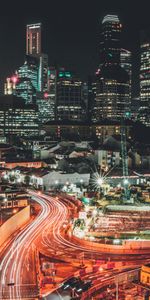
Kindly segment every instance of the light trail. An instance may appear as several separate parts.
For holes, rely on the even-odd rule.
[[[39,203],[41,207],[41,211],[36,219],[30,224],[25,227],[18,235],[15,239],[0,263],[0,269],[2,270],[0,276],[1,287],[0,294],[1,298],[3,298],[3,294],[1,293],[5,292],[4,288],[9,290],[8,291],[9,295],[9,299],[13,299],[15,296],[15,292],[16,294],[18,299],[21,299],[21,293],[20,289],[21,283],[20,277],[21,279],[21,271],[24,264],[24,259],[25,253],[36,237],[39,233],[40,232],[42,223],[46,218],[50,211],[50,208],[45,201],[41,198],[36,198],[36,201]],[[15,283],[14,287],[8,287],[7,284],[10,283]]]
[[[28,292],[30,291],[30,286],[35,284],[37,284],[36,277],[35,262],[36,248],[41,253],[51,257],[55,257],[54,253],[61,250],[64,258],[69,257],[71,263],[74,256],[77,258],[79,253],[84,252],[90,257],[92,252],[95,256],[106,255],[106,253],[100,252],[92,247],[86,248],[87,247],[75,243],[65,237],[63,225],[70,219],[71,211],[69,208],[69,203],[67,199],[59,200],[43,194],[39,195],[37,192],[29,191],[29,192],[33,199],[40,205],[41,209],[37,217],[33,221],[22,229],[14,239],[12,243],[8,247],[0,262],[0,299],[2,299],[8,295],[8,299],[16,298],[21,300],[23,297],[23,287],[26,287]],[[14,286],[7,286],[8,282],[14,284]]]

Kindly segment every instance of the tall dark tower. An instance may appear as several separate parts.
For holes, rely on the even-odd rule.
[[[117,15],[108,15],[104,17],[102,22],[102,26],[100,46],[100,63],[98,71],[96,73],[95,102],[92,119],[96,122],[103,119],[120,120],[124,115],[125,111],[130,111],[130,107],[129,76],[127,72],[121,67],[120,56],[121,48],[120,44],[121,30],[122,26]]]
[[[100,65],[106,64],[108,63],[115,64],[119,64],[120,62],[120,53],[121,47],[120,43],[121,31],[122,26],[119,20],[118,16],[114,15],[106,15],[103,20],[102,23],[101,39],[100,46]]]

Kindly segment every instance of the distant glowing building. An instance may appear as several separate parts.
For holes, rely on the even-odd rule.
[[[41,31],[42,26],[41,23],[37,23],[35,24],[27,25],[26,38],[26,54],[32,56],[33,56],[38,59],[38,89],[35,87],[39,92],[46,92],[47,90],[47,82],[48,62],[48,55],[43,53],[42,52],[42,29]]]
[[[13,95],[11,94],[15,93],[16,85],[18,80],[18,76],[16,75],[11,76],[13,77],[9,77],[7,78],[5,83],[4,84],[4,95]]]
[[[35,23],[37,24],[33,24],[27,25],[26,30],[26,54],[29,55],[40,55],[41,53],[41,23]]]

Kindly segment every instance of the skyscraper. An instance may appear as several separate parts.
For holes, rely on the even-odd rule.
[[[118,16],[114,15],[106,15],[102,21],[101,39],[100,42],[100,66],[106,63],[115,64],[119,64],[120,60],[120,52],[121,48],[120,41],[121,31],[122,25],[119,20]]]
[[[15,85],[15,89],[13,90],[13,94],[19,97],[21,97],[25,100],[26,104],[31,103],[35,103],[36,95],[37,90],[38,92],[38,60],[36,57],[32,56],[26,55],[25,61],[23,65],[17,70],[17,80]]]
[[[141,48],[140,72],[140,96],[141,102],[139,114],[139,118],[141,121],[143,123],[148,126],[150,126],[150,31],[144,31],[142,32],[141,33]]]
[[[58,71],[57,84],[57,88],[56,95],[57,93],[56,114],[56,118],[59,120],[70,120],[79,121],[84,120],[85,116],[85,113],[83,108],[82,89],[82,82],[74,76],[69,72],[63,69],[62,69]]]
[[[40,92],[47,92],[48,88],[47,86],[48,76],[48,55],[46,54],[41,54],[39,57],[39,62],[38,79],[38,88]]]
[[[38,116],[37,106],[32,104],[25,104],[24,100],[21,98],[17,97],[13,95],[8,95],[6,96],[0,96],[0,131],[1,131],[5,132],[3,133],[9,135],[26,136],[33,135],[38,135],[39,131]]]
[[[49,67],[48,72],[48,91],[49,99],[50,109],[50,113],[51,117],[50,118],[51,120],[55,120],[56,116],[56,96],[57,80],[57,71],[55,67]]]
[[[41,53],[41,23],[35,23],[37,24],[33,24],[27,25],[26,30],[26,54],[29,55],[40,55]]]
[[[44,122],[55,120],[56,114],[56,94],[57,76],[57,71],[55,67],[51,67],[49,68],[48,69],[48,74],[47,87],[47,91],[46,91],[43,93],[38,93],[37,98],[37,103],[39,111],[39,122],[42,123],[46,123]]]
[[[121,49],[120,42],[121,30],[122,26],[117,15],[108,15],[104,17],[102,23],[102,27],[100,47],[100,63],[99,68],[96,73],[96,77],[95,92],[96,93],[92,119],[94,121],[98,121],[102,119],[111,119],[113,120],[120,119],[124,116],[125,112],[130,110],[130,101],[129,80],[129,76],[125,69],[121,67],[120,62],[120,55]]]
[[[123,69],[127,72],[129,76],[130,92],[130,97],[131,99],[131,94],[132,78],[132,55],[131,51],[130,51],[126,49],[121,48],[120,57],[120,64]]]
[[[122,68],[124,68],[131,78],[132,70],[132,56],[131,51],[130,51],[126,49],[121,48],[120,57],[120,63]]]

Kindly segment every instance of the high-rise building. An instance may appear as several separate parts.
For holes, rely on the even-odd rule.
[[[39,57],[39,61],[38,78],[38,90],[41,92],[47,92],[48,88],[47,84],[48,78],[48,55],[46,54],[41,54]]]
[[[38,80],[38,71],[39,63],[38,58],[32,56],[26,55],[24,64],[17,70],[18,78],[26,78],[30,80],[32,84],[36,91],[39,91]]]
[[[131,77],[132,73],[132,56],[131,51],[130,51],[126,49],[121,48],[120,57],[120,61],[121,67],[125,69],[129,76]]]
[[[120,119],[124,116],[125,112],[130,110],[130,97],[129,80],[129,76],[125,69],[121,67],[120,62],[120,54],[121,50],[120,43],[121,30],[122,26],[117,15],[108,15],[103,18],[102,24],[102,28],[100,48],[100,66],[96,73],[95,92],[95,102],[93,110],[92,120],[96,122],[102,119],[111,119],[113,120]]]
[[[56,93],[57,75],[57,71],[55,67],[50,67],[49,69],[48,67],[47,80],[47,85],[46,83],[47,88],[45,92],[37,93],[37,97],[36,104],[38,105],[39,113],[39,121],[41,124],[46,122],[55,120],[56,116]]]
[[[41,92],[46,92],[47,90],[47,82],[48,62],[48,55],[43,53],[42,52],[42,29],[41,31],[42,26],[41,23],[37,23],[35,24],[27,25],[26,42],[26,54],[32,56],[34,56],[37,60],[38,58],[38,91]]]
[[[95,106],[96,102],[95,104],[96,94],[96,78],[95,74],[92,76],[88,76],[88,84],[87,82],[88,86],[88,112],[87,116],[88,120],[92,120],[94,116],[94,110]]]
[[[106,64],[110,63],[111,64],[119,64],[120,60],[120,53],[121,49],[120,40],[122,25],[119,20],[118,16],[114,15],[107,15],[103,18],[102,23],[102,27],[100,45],[100,66],[106,63]]]
[[[140,104],[141,100],[140,102],[140,97],[132,97],[131,100],[131,119],[135,121],[139,120],[140,118],[139,114],[140,112]]]
[[[74,77],[71,72],[69,72],[63,69],[62,69],[58,71],[57,84],[57,92],[56,90],[57,95],[56,112],[56,116],[57,120],[75,120],[77,121],[84,120],[85,116],[85,113],[83,108],[82,93],[82,82]]]
[[[26,54],[29,55],[40,55],[42,51],[41,48],[41,23],[37,23],[35,24],[31,24],[26,26]]]
[[[31,135],[38,135],[39,131],[37,106],[32,104],[30,104],[26,105],[23,99],[15,96],[13,95],[8,95],[6,96],[1,96],[0,99],[0,131],[1,131],[6,135],[28,136]]]
[[[140,70],[140,96],[141,102],[139,114],[140,114],[139,117],[142,123],[143,123],[147,126],[150,126],[150,31],[143,31],[145,32],[141,32],[141,51]]]
[[[129,77],[129,81],[130,87],[129,85],[130,91],[130,99],[131,97],[132,78],[132,55],[131,51],[130,51],[126,49],[121,48],[120,57],[120,64],[123,69],[126,70],[127,74],[128,73]]]
[[[50,109],[51,120],[55,120],[56,116],[56,97],[57,81],[57,71],[55,67],[49,67],[48,72],[48,93],[49,97]]]
[[[12,94],[17,95],[15,96],[21,97],[25,100],[26,104],[31,103],[29,104],[35,103],[36,96],[36,92],[39,90],[38,83],[38,59],[35,57],[27,55],[24,64],[16,71],[16,75],[12,77],[11,81],[14,82],[14,87],[12,91]]]

